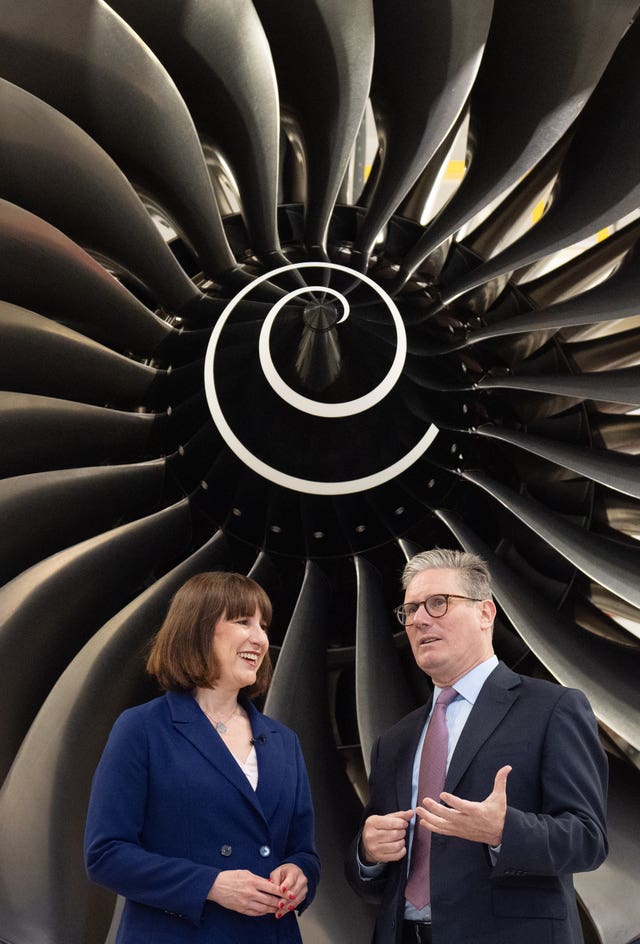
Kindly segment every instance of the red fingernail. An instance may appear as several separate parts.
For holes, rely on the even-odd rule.
[[[290,911],[294,910],[294,906],[295,905],[291,904],[288,906],[288,910]]]
[[[282,888],[282,892],[285,893],[287,890],[286,886],[283,885],[281,888]]]
[[[288,897],[289,897],[290,901],[291,900],[295,899],[295,895],[293,893],[289,893]]]
[[[276,913],[275,917],[276,919],[280,919],[282,916],[282,914],[278,913]]]
[[[285,904],[286,904],[285,901],[280,901],[278,907],[280,908],[284,908]]]

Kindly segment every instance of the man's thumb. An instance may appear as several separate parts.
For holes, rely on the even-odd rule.
[[[506,765],[497,772],[494,783],[494,792],[506,793],[506,784],[508,776],[512,769],[511,765]]]

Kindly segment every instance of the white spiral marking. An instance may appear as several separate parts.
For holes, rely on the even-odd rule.
[[[378,286],[368,277],[361,275],[361,279],[374,288],[387,304],[396,327],[397,339],[396,352],[390,370],[380,383],[368,393],[358,398],[340,403],[329,403],[308,398],[298,393],[283,381],[278,373],[271,356],[269,342],[270,331],[276,316],[293,297],[316,291],[332,295],[338,299],[343,308],[343,314],[337,323],[345,321],[349,314],[349,305],[347,299],[339,292],[326,286],[308,286],[294,290],[276,302],[264,322],[259,339],[259,351],[260,361],[265,377],[274,391],[288,404],[305,413],[321,417],[338,418],[357,414],[371,408],[382,400],[393,388],[401,375],[405,360],[407,347],[406,334],[400,314],[394,302],[383,294]],[[354,273],[350,270],[345,269],[352,277]],[[332,267],[342,269],[345,267],[332,265]]]
[[[338,270],[369,285],[386,302],[396,327],[397,349],[391,368],[382,382],[365,396],[339,404],[322,403],[299,395],[281,380],[271,359],[268,342],[270,329],[277,314],[291,297],[318,290],[336,296],[343,306],[342,322],[349,314],[348,302],[340,293],[325,286],[307,286],[289,293],[273,306],[262,327],[259,342],[260,361],[266,377],[275,392],[289,404],[307,413],[322,417],[342,417],[356,414],[374,406],[389,393],[401,375],[407,351],[406,334],[400,314],[393,300],[367,276],[335,263],[302,262],[281,267],[264,274],[243,288],[225,308],[213,329],[206,353],[204,369],[204,386],[210,412],[215,423],[228,446],[244,464],[263,477],[283,487],[308,494],[325,495],[353,494],[382,485],[407,469],[422,455],[438,434],[438,428],[432,424],[414,447],[397,461],[373,474],[356,479],[334,482],[325,482],[305,479],[290,475],[272,467],[251,453],[237,437],[225,419],[217,395],[214,376],[214,362],[217,346],[223,327],[239,302],[262,282],[267,281],[282,273],[310,267]]]

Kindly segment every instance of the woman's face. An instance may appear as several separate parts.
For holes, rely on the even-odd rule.
[[[253,614],[236,617],[232,620],[227,619],[225,612],[216,624],[213,637],[213,654],[219,669],[219,677],[216,683],[216,688],[238,689],[255,684],[257,672],[268,650],[268,637],[263,627],[261,611],[257,608]]]

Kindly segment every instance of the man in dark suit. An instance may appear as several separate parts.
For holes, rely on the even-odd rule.
[[[347,860],[347,880],[360,895],[381,905],[374,935],[374,944],[578,944],[583,941],[571,873],[596,869],[607,853],[605,813],[607,764],[591,708],[582,692],[516,674],[495,658],[491,639],[495,612],[486,563],[474,554],[439,549],[417,555],[407,564],[403,575],[404,603],[395,611],[407,632],[416,663],[434,681],[434,699],[400,721],[376,741],[371,757],[370,800]]]

